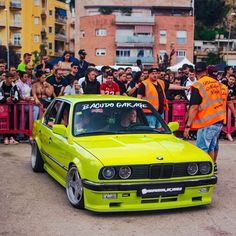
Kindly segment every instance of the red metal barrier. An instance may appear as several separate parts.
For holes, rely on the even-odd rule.
[[[41,117],[43,112],[43,107],[34,103],[35,102],[26,102],[20,101],[22,102],[14,103],[16,104],[10,103],[0,104],[0,134],[17,134],[21,133],[26,135],[30,137],[32,136],[33,120],[33,107],[38,105],[39,109],[39,117]],[[27,126],[26,124],[26,119],[28,124]]]
[[[236,122],[234,118],[233,119],[232,114],[229,108],[228,107],[227,116],[227,122],[226,126],[223,127],[222,131],[226,134],[229,141],[233,141],[232,134],[232,133],[236,131]],[[235,108],[236,106],[236,101],[233,101],[234,105]]]
[[[185,119],[187,108],[188,102],[186,101],[168,101],[168,102],[170,109],[170,110],[165,112],[165,120],[167,123],[171,121],[176,121],[180,123],[179,131],[184,131],[185,125]],[[227,114],[227,122],[226,126],[223,127],[222,131],[227,135],[227,139],[230,141],[233,141],[232,134],[232,133],[236,131],[236,122],[234,118],[233,119],[232,114],[229,108],[228,107]],[[234,104],[234,105],[236,109],[236,101],[235,99]],[[171,113],[168,112],[171,110]]]
[[[185,127],[185,119],[187,108],[188,102],[183,100],[178,100],[180,101],[168,101],[169,106],[169,110],[165,112],[165,120],[168,124],[169,121],[177,121],[179,124],[179,131],[183,131]]]

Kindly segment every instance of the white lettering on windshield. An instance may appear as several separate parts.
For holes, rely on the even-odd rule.
[[[107,108],[115,108],[113,107],[120,108],[147,108],[147,104],[143,103],[132,103],[128,102],[120,103],[122,102],[118,102],[116,103],[94,103],[86,104],[82,104],[82,110],[92,109]]]

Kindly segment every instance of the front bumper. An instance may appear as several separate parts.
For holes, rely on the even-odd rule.
[[[148,182],[117,183],[94,183],[87,180],[83,180],[84,192],[85,208],[93,211],[100,212],[136,211],[154,210],[178,208],[211,204],[211,196],[214,190],[214,186],[217,182],[217,176],[213,176],[207,178],[176,181]],[[108,198],[103,196],[117,196],[114,198]]]

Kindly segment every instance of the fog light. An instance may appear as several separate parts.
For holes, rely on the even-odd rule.
[[[110,193],[106,194],[103,194],[103,199],[117,199],[117,194],[115,193]]]
[[[199,193],[205,193],[209,192],[209,187],[204,187],[199,189]]]

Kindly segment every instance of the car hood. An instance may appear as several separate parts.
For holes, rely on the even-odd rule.
[[[81,146],[101,161],[103,165],[107,166],[112,165],[146,164],[165,163],[180,162],[203,161],[211,161],[210,157],[204,152],[198,148],[191,144],[178,138],[173,135],[167,134],[151,134],[149,135],[137,134],[127,135],[111,135],[79,137],[74,140],[77,144]]]

